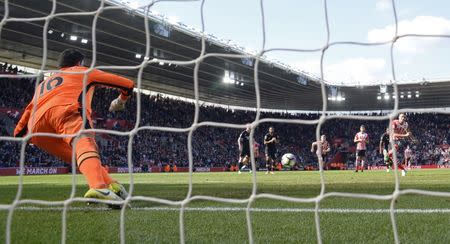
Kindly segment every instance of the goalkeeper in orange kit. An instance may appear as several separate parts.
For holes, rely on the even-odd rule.
[[[91,117],[92,112],[91,103],[95,87],[100,86],[106,86],[120,89],[120,96],[112,101],[108,111],[116,111],[123,110],[126,102],[132,94],[134,85],[133,81],[120,76],[94,69],[90,73],[83,74],[88,68],[83,66],[84,60],[84,55],[76,49],[69,49],[62,52],[59,58],[59,71],[79,73],[67,73],[57,72],[39,84],[38,88],[35,92],[33,100],[29,103],[15,129],[14,137],[23,137],[29,133],[33,133],[76,134],[83,128],[88,129],[93,127]],[[81,173],[85,176],[90,188],[83,197],[119,201],[126,198],[128,194],[124,187],[110,177],[107,171],[101,164],[100,157],[93,132],[79,134],[79,138],[71,137],[60,138],[41,136],[32,136],[29,142],[68,163],[72,161],[72,150],[75,151],[77,165]],[[82,114],[83,108],[83,80],[87,75],[86,84],[86,91],[84,103],[87,119],[84,127]],[[33,107],[35,107],[35,113],[33,114]]]

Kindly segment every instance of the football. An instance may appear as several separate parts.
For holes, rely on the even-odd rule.
[[[291,166],[295,165],[296,161],[296,156],[294,154],[290,153],[287,153],[283,155],[282,158],[281,162],[283,166]]]

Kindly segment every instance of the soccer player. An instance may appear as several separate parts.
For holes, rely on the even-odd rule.
[[[447,164],[450,163],[450,154],[449,152],[450,148],[445,148],[447,149],[443,149],[441,153],[443,158],[443,164]]]
[[[408,145],[404,152],[404,163],[408,169],[411,169],[411,163],[412,155],[412,151],[409,145]]]
[[[104,86],[117,88],[121,91],[119,97],[112,101],[108,111],[116,111],[123,110],[128,99],[132,94],[134,82],[123,77],[94,69],[90,73],[83,74],[88,68],[83,66],[85,57],[80,51],[73,49],[67,49],[61,53],[58,61],[61,72],[57,72],[40,84],[32,100],[26,108],[14,131],[14,137],[22,137],[30,133],[53,133],[58,135],[67,134],[75,134],[85,127],[87,129],[93,127],[91,116],[92,114],[91,103],[95,87]],[[100,157],[93,133],[82,133],[77,138],[71,137],[55,137],[33,136],[29,142],[68,163],[72,162],[72,150],[75,151],[77,166],[86,179],[90,188],[83,197],[119,201],[125,199],[128,194],[123,186],[111,178],[106,169],[101,164]],[[82,113],[83,109],[82,97],[83,87],[83,80],[86,75],[86,91],[84,103],[86,110],[87,123],[83,125]],[[63,73],[65,72],[79,72],[77,73]],[[32,112],[35,107],[35,113]]]
[[[369,137],[367,133],[365,131],[365,127],[366,126],[362,125],[360,127],[360,131],[356,134],[354,138],[354,142],[357,143],[356,154],[356,159],[355,163],[356,167],[355,172],[358,172],[358,166],[360,163],[361,167],[361,172],[363,172],[366,158],[366,145],[369,141]]]
[[[254,144],[253,146],[255,161],[258,157],[259,159],[260,153],[259,148],[260,150],[260,144],[255,141],[254,140]]]
[[[267,169],[266,174],[274,174],[274,166],[276,158],[275,153],[276,155],[276,145],[279,141],[278,142],[278,137],[275,133],[274,127],[270,126],[272,127],[269,127],[269,132],[265,135],[264,140],[265,149],[266,165]]]
[[[409,126],[406,120],[406,116],[404,113],[400,113],[398,119],[392,121],[393,138],[395,145],[394,149],[392,149],[396,151],[396,156],[398,157],[404,149],[404,147],[407,142],[406,140],[411,138],[412,134],[409,130]],[[398,168],[402,170],[402,176],[406,176],[407,171],[406,170],[402,163],[398,164]],[[396,161],[401,163],[401,160]]]
[[[328,153],[329,153],[331,149],[327,140],[326,135],[321,135],[320,141],[313,142],[311,146],[311,152],[313,153],[321,147],[321,152],[322,158],[325,158]]]
[[[246,128],[243,132],[242,131],[238,139],[238,143],[240,152],[239,161],[239,167],[238,174],[241,174],[241,171],[245,169],[247,167],[250,157],[250,132],[251,128],[248,124]],[[251,174],[251,169],[249,171]]]
[[[392,167],[392,160],[389,156],[390,139],[389,128],[387,128],[385,133],[381,136],[379,148],[379,152],[383,155],[384,163],[385,163],[387,167],[386,171],[389,172]]]

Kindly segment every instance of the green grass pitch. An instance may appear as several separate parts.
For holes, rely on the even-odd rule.
[[[389,213],[385,211],[375,212],[342,212],[357,209],[388,209],[391,201],[335,197],[329,197],[321,201],[319,208],[335,210],[320,213],[321,234],[324,243],[394,243],[394,237]],[[258,211],[251,212],[254,243],[317,243],[313,208],[315,203],[295,203],[261,198],[254,201],[251,207]],[[204,201],[192,201],[186,206],[190,209],[184,215],[186,243],[248,243],[246,216],[242,209],[247,205]],[[171,209],[163,209],[171,206],[150,202],[134,201],[131,209],[126,210],[125,227],[127,243],[179,243],[179,211]],[[79,202],[72,204],[67,216],[67,243],[119,243],[120,210],[106,210],[101,205],[89,206]],[[21,205],[13,214],[11,237],[12,243],[61,243],[61,233],[62,211],[47,206],[29,205]],[[450,243],[450,212],[423,213],[419,212],[410,213],[400,212],[396,214],[400,243]],[[355,173],[351,171],[325,171],[326,192],[339,192],[381,194],[391,194],[394,189],[394,174],[383,171],[366,171],[362,173]],[[294,197],[316,197],[320,192],[320,172],[276,172],[273,176],[257,172],[257,193],[269,193]],[[252,175],[247,173],[240,174],[228,173],[194,173],[193,178],[193,196],[202,195],[238,199],[245,199],[250,196],[252,189]],[[183,200],[186,196],[188,188],[188,173],[158,174],[134,174],[135,188],[134,195],[155,197],[173,200]],[[69,197],[72,179],[71,175],[57,175],[55,176],[25,176],[24,181],[22,199],[34,199],[60,201]],[[405,177],[399,176],[401,189],[417,189],[444,192],[450,192],[450,170],[413,170]],[[450,198],[418,195],[401,195],[395,206],[398,209],[450,209]],[[19,177],[0,177],[0,204],[10,204],[16,196]],[[0,210],[0,243],[5,243],[5,233],[8,210]],[[87,189],[83,176],[77,176],[76,196],[82,196]],[[128,186],[129,174],[115,174],[115,178]],[[206,208],[218,211],[199,211],[198,208]],[[231,211],[225,208],[236,208]]]

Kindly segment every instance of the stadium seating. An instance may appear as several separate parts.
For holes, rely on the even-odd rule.
[[[184,167],[188,165],[187,140],[187,133],[176,133],[142,130],[133,139],[133,165],[151,167],[169,164]],[[368,165],[376,166],[383,163],[378,151],[379,138],[389,122],[386,121],[329,120],[322,125],[322,132],[327,135],[332,146],[332,151],[325,161],[335,163],[353,164],[353,137],[361,124],[365,124],[370,138],[368,154]],[[193,148],[194,164],[199,167],[227,167],[236,162],[238,154],[237,138],[241,130],[235,129],[202,126],[195,131],[193,137]],[[441,161],[441,148],[448,147],[448,142],[450,119],[449,115],[429,114],[408,114],[410,127],[420,142],[412,146],[415,155],[414,164],[435,164]],[[163,126],[181,128],[190,127],[194,118],[194,105],[189,102],[157,96],[141,95],[141,119],[139,126]],[[3,93],[0,99],[0,136],[11,136],[13,127],[20,118],[20,112],[32,98],[35,85],[34,80],[25,78],[3,78],[0,82],[0,88]],[[260,145],[268,127],[273,124],[281,139],[279,155],[288,152],[294,153],[299,159],[300,165],[309,168],[317,165],[315,155],[310,152],[310,144],[315,138],[315,126],[261,123],[256,129],[255,139]],[[95,128],[104,128],[125,131],[132,129],[136,122],[136,95],[132,98],[123,112],[108,113],[109,102],[117,96],[118,92],[110,89],[98,88],[95,93],[93,103]],[[126,154],[129,137],[98,134],[97,139],[104,163],[111,166],[125,166],[127,162]],[[245,124],[254,120],[255,112],[251,111],[234,110],[216,106],[201,106],[199,121],[210,121]],[[20,144],[15,142],[0,141],[0,167],[15,167],[19,161]],[[32,146],[26,148],[26,164],[32,166],[57,166],[65,164]],[[296,114],[263,112],[261,118],[314,119],[318,119],[318,114]],[[259,164],[264,165],[263,159],[258,159]],[[345,162],[335,162],[336,157]]]

